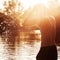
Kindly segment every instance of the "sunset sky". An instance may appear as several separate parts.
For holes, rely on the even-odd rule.
[[[37,4],[44,4],[47,8],[51,7],[52,4],[52,7],[55,7],[60,5],[60,0],[17,0],[21,2],[24,8],[24,9],[28,9],[28,8],[33,6]]]
[[[28,10],[27,14],[28,14],[27,16],[29,16],[29,12],[30,11],[31,14],[32,12],[31,17],[32,15],[31,19],[33,16],[33,18],[37,17],[35,18],[39,18],[39,16],[43,17],[43,16],[51,14],[51,15],[55,15],[60,14],[60,0],[13,0],[18,3],[20,2],[22,4],[24,12],[25,11],[27,11]],[[0,3],[0,9],[4,10],[3,2],[5,1],[9,2],[7,1],[12,1],[10,0],[1,0]],[[16,7],[16,12],[17,10],[17,5]],[[31,7],[31,11],[30,9]],[[37,16],[36,17],[36,15],[37,15]]]
[[[52,7],[56,7],[60,6],[60,0],[15,0],[13,1],[17,1],[21,2],[24,8],[24,10],[29,9],[27,8],[32,7],[37,4],[43,4],[48,8]],[[3,2],[5,1],[9,1],[7,0],[1,0],[0,3],[0,9],[1,9],[5,8],[3,6]],[[10,0],[10,1],[11,1],[12,0]]]

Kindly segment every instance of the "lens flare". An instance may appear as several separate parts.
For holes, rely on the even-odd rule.
[[[48,2],[48,0],[17,0],[21,2],[24,8],[24,10],[26,10],[30,7],[32,7],[37,4],[41,4],[39,3],[46,5],[44,6],[49,7]]]

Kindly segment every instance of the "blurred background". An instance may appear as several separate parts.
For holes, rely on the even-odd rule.
[[[60,0],[1,0],[0,3],[0,60],[29,60],[27,59],[32,60],[36,60],[36,56],[38,53],[40,49],[41,43],[41,33],[37,26],[37,25],[40,19],[41,20],[43,19],[41,18],[50,17],[48,16],[52,17],[53,17],[53,18],[56,22],[55,27],[56,25],[56,42],[58,53],[58,60],[60,60]],[[24,25],[24,23],[28,20],[32,21],[30,22],[31,26],[30,27],[35,26],[32,28],[34,29],[30,29],[28,26],[26,29]]]

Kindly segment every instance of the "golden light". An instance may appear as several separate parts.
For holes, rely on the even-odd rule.
[[[26,10],[30,7],[34,7],[32,6],[39,4],[43,4],[47,7],[49,7],[48,2],[50,1],[48,0],[17,0],[21,2],[24,8],[24,10]]]
[[[40,30],[35,30],[34,32],[38,34],[41,34]]]
[[[0,9],[3,10],[4,8],[3,4],[4,0],[1,0],[0,3]]]

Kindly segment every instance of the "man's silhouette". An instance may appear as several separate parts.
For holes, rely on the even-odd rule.
[[[49,17],[46,18],[40,21],[39,25],[41,32],[42,37],[41,38],[41,48],[36,58],[38,60],[57,60],[57,50],[55,41],[56,33],[56,23],[54,18],[52,17],[47,18]]]

